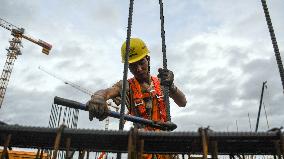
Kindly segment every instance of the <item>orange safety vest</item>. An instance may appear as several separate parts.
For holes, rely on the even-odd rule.
[[[134,78],[132,78],[128,80],[132,93],[133,93],[131,97],[133,99],[134,105],[129,108],[128,108],[130,112],[131,115],[135,115],[134,110],[135,108],[137,113],[138,110],[138,115],[146,119],[150,119],[156,121],[161,121],[165,122],[167,121],[166,114],[166,106],[163,98],[163,94],[161,90],[160,83],[159,79],[156,77],[151,76],[151,77],[153,84],[154,89],[149,92],[145,93],[143,93],[140,85],[138,81]],[[170,157],[169,155],[151,154],[143,154],[143,159],[169,159]],[[146,104],[144,98],[152,98],[152,113],[150,117],[148,113],[147,115]],[[153,128],[149,127],[145,127],[146,130],[158,130]]]
[[[153,87],[151,91],[146,93],[142,93],[142,90],[140,85],[138,81],[134,78],[132,78],[128,80],[132,94],[131,98],[133,99],[134,104],[135,105],[130,107],[129,110],[131,115],[135,115],[134,113],[134,109],[136,109],[136,113],[138,110],[138,115],[146,119],[150,119],[156,121],[161,121],[165,122],[167,121],[166,112],[166,106],[163,98],[163,94],[161,90],[159,78],[151,76],[152,81],[153,83]],[[150,117],[148,113],[147,115],[146,104],[144,100],[146,98],[151,98],[152,100],[152,112]]]

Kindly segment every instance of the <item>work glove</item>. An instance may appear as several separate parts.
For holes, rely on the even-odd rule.
[[[173,72],[167,69],[165,69],[159,68],[158,71],[159,72],[158,76],[160,79],[161,85],[171,87],[173,83],[174,79],[174,75]]]
[[[98,95],[94,94],[91,99],[91,100],[87,102],[86,106],[88,107],[89,115],[89,120],[92,121],[94,117],[95,118],[99,119],[101,121],[105,119],[108,115],[108,109],[107,104],[103,96],[102,95]]]

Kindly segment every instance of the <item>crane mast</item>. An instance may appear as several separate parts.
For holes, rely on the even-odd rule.
[[[12,36],[12,40],[9,41],[10,45],[6,50],[7,50],[7,56],[2,73],[0,79],[0,108],[1,108],[9,81],[11,74],[13,69],[14,63],[18,56],[22,54],[20,48],[23,47],[22,44],[22,38],[23,38],[36,44],[42,47],[42,52],[47,55],[48,55],[52,47],[52,45],[42,40],[33,38],[33,37],[24,34],[24,28],[19,28],[12,24],[0,18],[0,26],[10,31]]]

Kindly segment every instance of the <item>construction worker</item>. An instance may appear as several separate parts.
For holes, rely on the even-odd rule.
[[[126,98],[126,105],[128,109],[128,113],[132,115],[137,116],[148,119],[161,122],[167,122],[166,109],[166,105],[163,98],[162,88],[161,87],[165,86],[169,86],[169,97],[171,97],[177,105],[181,107],[185,107],[187,102],[185,96],[176,86],[173,82],[174,80],[174,75],[172,71],[164,69],[159,69],[158,72],[159,72],[158,77],[152,76],[150,74],[150,56],[149,51],[145,43],[141,39],[137,38],[131,38],[130,41],[129,64],[129,68],[130,72],[135,76],[129,79],[126,88],[127,95]],[[100,120],[106,119],[108,109],[106,101],[109,99],[113,99],[119,106],[120,102],[116,100],[121,97],[122,87],[122,81],[120,81],[109,88],[100,90],[96,92],[92,95],[91,100],[87,104],[89,111],[89,119],[97,118]],[[121,48],[121,52],[122,62],[125,63],[126,46],[126,42],[124,42]],[[156,129],[149,127],[136,124],[134,125],[140,129],[151,130],[156,130]],[[164,158],[163,155],[153,156],[143,156],[146,158]]]

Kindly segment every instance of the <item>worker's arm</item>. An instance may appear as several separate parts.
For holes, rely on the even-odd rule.
[[[95,96],[99,96],[103,97],[106,102],[109,98],[110,99],[114,98],[120,95],[120,88],[116,85],[115,85],[109,88],[96,91],[92,96],[92,98]]]
[[[108,109],[106,101],[109,99],[114,98],[120,95],[120,90],[119,83],[116,84],[109,88],[96,91],[92,96],[90,100],[88,101],[86,105],[87,105],[89,112],[89,119],[92,120],[94,119],[92,118],[97,118],[100,120],[104,120],[107,116]]]
[[[185,107],[187,103],[186,97],[185,97],[184,93],[175,86],[174,83],[173,83],[169,89],[170,91],[169,95],[174,101],[177,105],[181,107]]]

